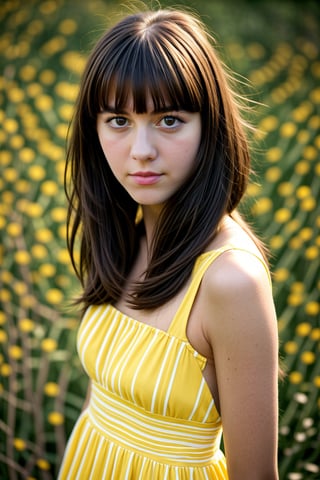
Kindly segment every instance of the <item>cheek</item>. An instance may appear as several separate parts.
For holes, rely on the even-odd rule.
[[[114,164],[114,160],[119,154],[119,142],[113,142],[103,136],[98,134],[98,138],[103,152],[107,162],[109,163],[110,167],[112,167],[113,162]]]

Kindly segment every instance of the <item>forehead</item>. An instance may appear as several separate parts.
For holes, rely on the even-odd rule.
[[[152,97],[150,91],[146,90],[144,94],[140,93],[140,102],[137,102],[137,97],[132,90],[127,92],[126,96],[122,98],[117,97],[117,93],[114,87],[107,96],[107,106],[111,108],[116,110],[118,109],[132,111],[139,113],[144,113],[140,111],[143,109],[137,105],[144,103],[143,111],[150,112],[167,109],[170,107],[173,108],[177,108],[177,105],[172,105],[168,98],[164,95],[160,106],[159,102],[155,102]]]

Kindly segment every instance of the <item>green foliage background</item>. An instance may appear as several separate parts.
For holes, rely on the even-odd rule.
[[[69,302],[78,288],[70,264],[65,243],[66,203],[63,190],[63,174],[65,159],[65,138],[85,59],[94,42],[111,22],[129,9],[118,2],[105,0],[0,0],[0,265],[0,479],[55,479],[67,438],[82,406],[87,382],[76,355],[75,342],[79,318]],[[320,141],[320,9],[318,1],[209,0],[177,2],[163,1],[162,5],[185,5],[198,11],[217,38],[217,49],[227,65],[247,80],[241,86],[241,91],[257,102],[252,119],[258,128],[255,137],[253,157],[256,176],[252,178],[244,208],[257,230],[270,247],[282,357],[288,373],[280,388],[280,416],[279,459],[280,479],[320,479],[319,397],[320,381],[319,229],[320,167],[319,159]]]

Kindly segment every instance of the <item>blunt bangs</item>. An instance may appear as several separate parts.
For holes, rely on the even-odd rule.
[[[167,107],[194,112],[201,112],[203,105],[203,88],[196,62],[184,45],[183,35],[177,38],[177,32],[171,35],[170,30],[163,25],[156,23],[146,28],[144,34],[139,31],[133,34],[124,30],[121,36],[117,30],[111,38],[106,37],[101,43],[101,52],[97,57],[98,66],[95,79],[91,83],[94,89],[90,96],[90,109],[93,116],[109,107],[112,100],[114,109],[121,111],[126,107],[129,97],[133,102],[133,108],[136,113],[145,113],[148,108],[148,98],[152,100],[155,112]]]

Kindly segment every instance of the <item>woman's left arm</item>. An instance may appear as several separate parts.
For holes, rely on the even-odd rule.
[[[212,347],[214,358],[224,436],[224,441],[228,472],[230,480],[278,480],[277,457],[278,427],[278,334],[276,317],[270,282],[266,270],[260,261],[252,255],[234,250],[223,255],[214,269],[209,269],[205,297],[208,310],[214,313],[213,321],[208,320],[205,334]]]

